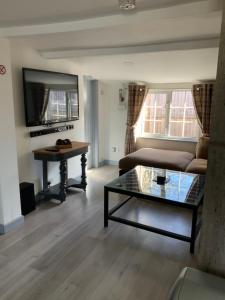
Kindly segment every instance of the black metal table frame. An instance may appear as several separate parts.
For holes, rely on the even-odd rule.
[[[180,202],[172,201],[148,195],[136,193],[132,191],[118,190],[120,189],[104,186],[104,227],[108,227],[108,220],[114,221],[137,228],[141,229],[166,236],[172,238],[190,243],[190,253],[194,254],[195,242],[197,237],[200,230],[201,224],[201,218],[198,218],[198,210],[201,205],[203,201],[203,194],[201,195],[201,199],[198,205],[191,206],[190,204]],[[130,200],[133,198],[150,200],[154,202],[163,203],[178,207],[187,209],[192,210],[191,236],[187,236],[168,231],[159,228],[146,225],[133,221],[114,216],[112,215],[116,212]],[[109,192],[125,195],[130,196],[109,210]]]

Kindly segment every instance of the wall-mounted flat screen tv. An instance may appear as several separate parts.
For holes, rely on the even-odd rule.
[[[26,121],[26,126],[28,127],[32,126],[47,125],[62,122],[74,121],[79,119],[79,103],[78,80],[78,76],[69,74],[32,69],[23,68],[23,75],[24,97]]]

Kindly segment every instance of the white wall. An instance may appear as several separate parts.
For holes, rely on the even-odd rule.
[[[15,39],[11,44],[12,69],[13,79],[13,90],[15,114],[16,136],[18,155],[19,177],[20,182],[24,181],[33,182],[35,185],[35,192],[39,191],[41,187],[42,171],[42,163],[39,161],[34,161],[32,151],[39,148],[54,145],[58,138],[68,138],[72,140],[84,141],[83,98],[83,85],[82,74],[79,66],[66,60],[47,60],[42,58],[35,50],[25,47],[17,41]],[[81,75],[79,77],[80,114],[80,118],[79,121],[71,122],[70,123],[74,124],[74,130],[32,138],[29,137],[29,128],[25,127],[25,119],[23,98],[22,77],[22,67],[27,67],[62,72]],[[80,163],[80,157],[76,157],[68,161],[69,169],[69,176],[77,177],[81,174]],[[59,178],[58,163],[49,163],[49,179],[52,184],[59,183]],[[38,126],[31,129],[34,130],[38,129]]]
[[[100,102],[104,105],[100,112],[100,116],[99,117],[102,122],[100,126],[100,140],[105,141],[100,144],[101,146],[101,157],[104,156],[104,160],[112,162],[116,162],[124,156],[124,144],[126,127],[127,109],[119,104],[119,89],[122,88],[124,82],[120,81],[109,80],[107,81],[100,81]],[[113,147],[116,147],[116,152],[113,152]]]
[[[109,126],[108,113],[109,111],[107,91],[107,85],[103,82],[99,81],[98,88],[98,120],[99,140],[99,162],[103,163],[105,159],[106,161],[106,153],[108,153],[108,149],[109,147],[108,143],[109,139],[108,137],[109,133]]]
[[[0,128],[0,139],[1,143],[0,150],[0,225],[6,225],[20,218],[21,216],[18,175],[17,157],[16,142],[14,120],[13,95],[12,92],[11,67],[10,54],[10,47],[8,41],[0,38],[0,64],[6,65],[7,71],[6,75],[0,75],[0,114],[1,125]]]

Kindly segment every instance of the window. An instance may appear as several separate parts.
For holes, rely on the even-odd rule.
[[[62,118],[66,118],[67,113],[66,100],[66,93],[63,91],[50,90],[49,94],[49,98],[48,101],[49,101],[48,106],[46,113],[48,115],[47,119],[50,120],[57,120]]]
[[[191,90],[175,90],[171,91],[153,91],[148,94],[145,101],[141,114],[140,121],[139,120],[141,133],[142,136],[167,137],[185,139],[191,139],[195,138],[199,136],[199,127],[197,122],[195,110],[193,104],[193,99],[192,95]]]
[[[58,90],[53,90],[51,89],[49,93],[48,104],[46,112],[46,120],[59,120],[73,117],[74,115],[78,115],[78,102],[77,95],[74,91],[70,90],[66,91]]]

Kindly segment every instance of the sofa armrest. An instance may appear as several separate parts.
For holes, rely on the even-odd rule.
[[[202,159],[198,158],[200,159],[195,159],[191,161],[189,165],[187,167],[185,171],[190,173],[201,174],[206,174],[207,170],[207,161],[206,159]]]

